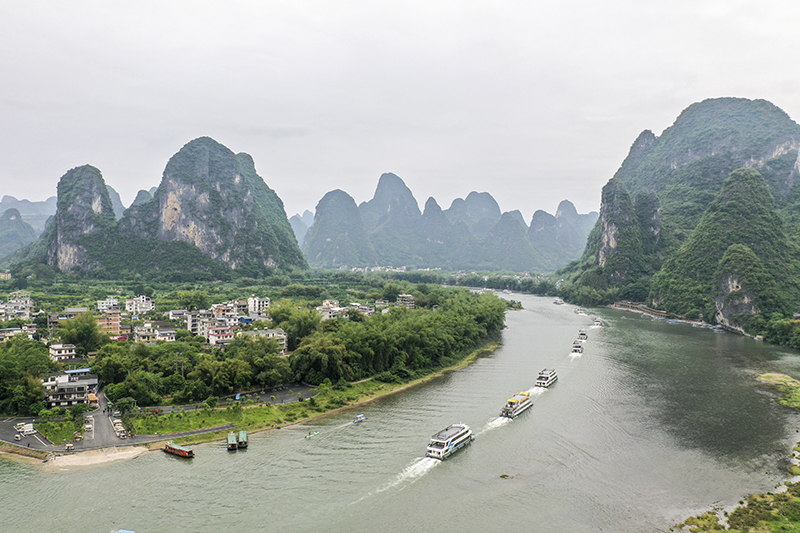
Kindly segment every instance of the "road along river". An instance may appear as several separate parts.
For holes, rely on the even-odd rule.
[[[729,334],[654,321],[626,312],[597,310],[605,325],[593,328],[592,317],[576,315],[571,305],[553,305],[551,299],[512,294],[526,309],[509,313],[500,349],[463,368],[407,391],[298,426],[252,435],[248,451],[227,452],[222,442],[195,446],[196,458],[187,461],[159,452],[145,453],[133,459],[99,466],[54,470],[16,460],[0,460],[0,520],[8,531],[110,531],[122,527],[142,532],[169,531],[342,531],[365,532],[413,531],[662,532],[691,515],[716,506],[730,506],[749,493],[770,491],[785,479],[781,467],[795,442],[800,417],[777,404],[774,394],[755,381],[758,373],[776,370],[800,378],[800,358],[797,353]],[[476,441],[444,462],[422,457],[430,436],[455,421],[469,424],[476,433]],[[497,418],[506,398],[523,390],[533,390],[535,406],[513,421]],[[544,366],[558,369],[559,381],[549,389],[532,389],[537,374]],[[580,327],[589,333],[582,355],[569,354]],[[352,418],[361,411],[369,417],[364,423],[352,424]]]

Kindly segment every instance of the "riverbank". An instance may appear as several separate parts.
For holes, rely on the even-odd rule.
[[[270,406],[244,406],[235,430],[246,429],[250,434],[301,424],[323,416],[327,416],[371,402],[379,398],[402,392],[469,365],[483,355],[491,354],[499,345],[498,338],[492,338],[454,364],[407,383],[382,383],[372,378],[352,383],[343,391],[328,390],[308,399],[287,404]],[[170,436],[170,432],[161,430],[153,434],[164,433],[164,439],[133,446],[117,447],[69,453],[58,451],[46,464],[48,469],[56,471],[68,468],[95,465],[133,458],[145,452],[162,449],[166,442],[173,441],[179,444],[188,445],[200,444],[224,439],[230,429],[187,436]],[[0,452],[25,456],[27,451],[37,455],[38,463],[54,452],[30,450],[11,444],[0,443]],[[185,412],[182,416],[200,416],[199,412]],[[211,410],[220,413],[227,412],[228,407]],[[209,420],[216,420],[204,411]],[[214,422],[207,427],[220,425]]]
[[[140,446],[123,446],[93,450],[54,456],[44,464],[47,470],[56,471],[69,469],[72,467],[83,467],[104,464],[117,461],[131,459],[147,452],[147,448]]]
[[[679,531],[704,532],[724,531],[739,532],[777,532],[795,530],[800,526],[800,482],[787,480],[781,485],[777,485],[774,492],[750,495],[731,511],[724,511],[720,517],[719,511],[708,512],[690,518],[674,527]],[[800,381],[787,375],[778,373],[767,373],[759,376],[758,380],[783,393],[778,403],[796,410],[800,410]],[[800,474],[800,442],[793,449],[787,473],[796,479]]]
[[[344,410],[360,406],[389,395],[399,393],[442,376],[449,372],[455,371],[468,365],[483,355],[490,354],[499,347],[499,340],[494,337],[454,364],[407,383],[382,383],[372,378],[351,383],[344,391],[328,390],[301,402],[267,407],[257,406],[243,407],[242,412],[242,420],[235,424],[235,431],[245,429],[251,434],[298,425],[320,417],[334,415]],[[191,445],[224,440],[229,430],[227,430],[151,442],[144,445],[151,450],[161,449],[169,440],[182,445]],[[247,420],[249,414],[272,408],[268,414],[259,413],[254,420]]]

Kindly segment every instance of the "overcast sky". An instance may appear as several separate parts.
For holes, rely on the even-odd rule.
[[[432,195],[444,209],[473,190],[490,192],[504,211],[519,209],[528,223],[537,208],[554,214],[559,201],[569,198],[581,213],[599,209],[601,188],[618,168],[635,138],[645,128],[659,134],[691,103],[721,95],[768,99],[796,120],[800,119],[799,37],[800,1],[674,0],[445,1],[395,2],[285,1],[210,1],[62,2],[0,2],[0,193],[38,201],[55,194],[58,180],[68,169],[88,163],[98,168],[128,206],[139,189],[158,185],[168,159],[193,138],[209,135],[235,152],[251,153],[260,176],[283,198],[288,216],[313,208],[326,192],[339,187],[360,202],[371,199],[381,173],[394,172],[404,180],[421,206]]]

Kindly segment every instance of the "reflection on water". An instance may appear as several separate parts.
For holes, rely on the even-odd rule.
[[[22,531],[52,529],[56,516],[60,530],[105,532],[122,527],[142,531],[362,531],[366,532],[451,530],[454,524],[471,531],[534,530],[541,532],[668,531],[671,525],[714,504],[732,504],[748,493],[768,490],[783,480],[778,467],[792,446],[799,417],[776,404],[773,393],[756,383],[756,373],[773,370],[800,376],[800,360],[795,353],[736,336],[645,319],[629,313],[594,309],[603,319],[604,327],[591,327],[594,318],[573,313],[570,305],[554,306],[550,300],[512,294],[527,307],[509,314],[501,348],[470,365],[407,391],[302,425],[253,435],[246,453],[228,454],[221,442],[197,446],[195,460],[185,462],[155,451],[123,463],[51,474],[36,465],[0,460],[0,515],[6,528]],[[474,443],[442,462],[423,457],[430,434],[457,421],[471,425],[477,436]],[[507,398],[523,390],[531,391],[535,406],[513,420],[497,417]],[[557,369],[560,379],[547,390],[532,386],[539,371],[547,366]],[[570,357],[570,347],[581,327],[590,334],[580,357]],[[353,425],[353,416],[364,411],[369,420]],[[309,431],[320,433],[306,440]]]

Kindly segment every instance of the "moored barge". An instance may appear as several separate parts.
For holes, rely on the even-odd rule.
[[[232,431],[228,433],[227,440],[227,449],[235,451],[238,447],[238,443],[236,434]]]
[[[468,425],[464,424],[453,424],[433,435],[427,449],[426,456],[441,460],[451,455],[464,446],[474,440],[474,435]]]
[[[247,448],[248,446],[248,435],[246,430],[241,430],[239,431],[238,440],[238,448]]]
[[[168,453],[182,457],[189,458],[193,458],[194,456],[193,450],[190,448],[178,445],[170,441],[165,446],[163,449],[166,453]]]

